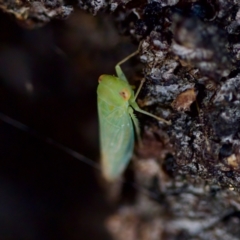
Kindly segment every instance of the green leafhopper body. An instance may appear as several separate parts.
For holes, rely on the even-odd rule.
[[[107,75],[101,75],[99,79],[99,83],[97,91],[98,99],[98,109],[100,132],[100,143],[101,163],[101,167],[104,178],[109,181],[113,181],[119,177],[125,169],[133,153],[134,143],[134,127],[139,140],[140,138],[140,133],[138,120],[133,113],[133,109],[137,111],[155,118],[168,124],[170,124],[170,122],[149,113],[140,109],[136,101],[136,98],[143,84],[143,80],[141,83],[136,95],[135,95],[124,74],[121,69],[120,65],[139,52],[137,51],[126,58],[116,65],[115,69],[116,69],[117,76]]]

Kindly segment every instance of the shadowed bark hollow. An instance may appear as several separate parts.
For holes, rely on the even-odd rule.
[[[160,122],[138,115],[141,123],[143,142],[142,148],[137,147],[131,164],[126,173],[125,180],[135,182],[140,191],[128,190],[128,184],[123,184],[118,201],[118,211],[106,219],[106,226],[113,239],[122,240],[187,240],[213,240],[217,239],[234,240],[240,238],[240,133],[240,37],[240,4],[233,0],[191,0],[160,0],[152,1],[118,0],[91,0],[71,2],[66,1],[46,2],[0,1],[0,6],[2,10],[15,16],[22,24],[32,28],[41,26],[54,18],[64,18],[70,14],[73,8],[80,8],[93,14],[111,15],[118,31],[132,39],[136,44],[140,44],[139,58],[143,65],[141,71],[146,80],[139,97],[139,106],[172,122],[172,126],[167,126]]]

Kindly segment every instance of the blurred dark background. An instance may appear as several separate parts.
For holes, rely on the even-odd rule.
[[[27,125],[31,129],[36,130],[42,137],[38,138],[30,133],[15,127],[0,120],[0,239],[110,239],[104,227],[105,218],[115,209],[105,200],[105,195],[98,182],[99,172],[56,147],[46,142],[44,137],[49,137],[66,146],[97,162],[99,157],[96,91],[98,76],[104,73],[114,74],[114,65],[125,56],[135,50],[136,46],[131,45],[126,38],[119,36],[112,20],[103,16],[95,17],[76,11],[67,21],[54,21],[40,29],[28,30],[18,25],[12,17],[0,12],[0,112]]]

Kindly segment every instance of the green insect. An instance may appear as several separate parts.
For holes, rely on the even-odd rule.
[[[98,99],[98,112],[100,124],[101,167],[104,178],[109,181],[113,181],[119,177],[125,169],[133,153],[134,143],[134,128],[139,142],[140,140],[140,132],[138,120],[134,114],[133,109],[136,111],[152,117],[167,124],[171,124],[170,122],[149,113],[139,108],[136,99],[143,85],[144,81],[142,81],[136,93],[134,93],[129,83],[120,66],[122,64],[138,53],[138,50],[117,64],[115,68],[117,76],[107,75],[101,75],[99,78],[99,83],[97,91]]]

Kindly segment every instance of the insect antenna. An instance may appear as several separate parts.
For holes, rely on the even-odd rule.
[[[100,168],[99,164],[94,161],[75,151],[68,147],[67,147],[60,143],[48,137],[46,137],[42,135],[37,131],[18,121],[0,112],[0,120],[21,130],[28,133],[34,137],[43,141],[44,141],[49,144],[68,154],[78,160],[85,163],[90,166],[96,169],[100,170]]]
[[[62,144],[51,138],[45,136],[41,134],[37,131],[18,121],[12,118],[1,112],[0,113],[0,120],[18,129],[31,135],[32,136],[53,146],[76,159],[92,167],[101,173],[101,169],[100,164],[89,158],[66,146]],[[120,179],[120,183],[125,184],[131,187],[145,195],[154,200],[158,200],[159,199],[159,195],[154,192],[142,187],[138,184],[134,182],[130,182],[126,180]]]

